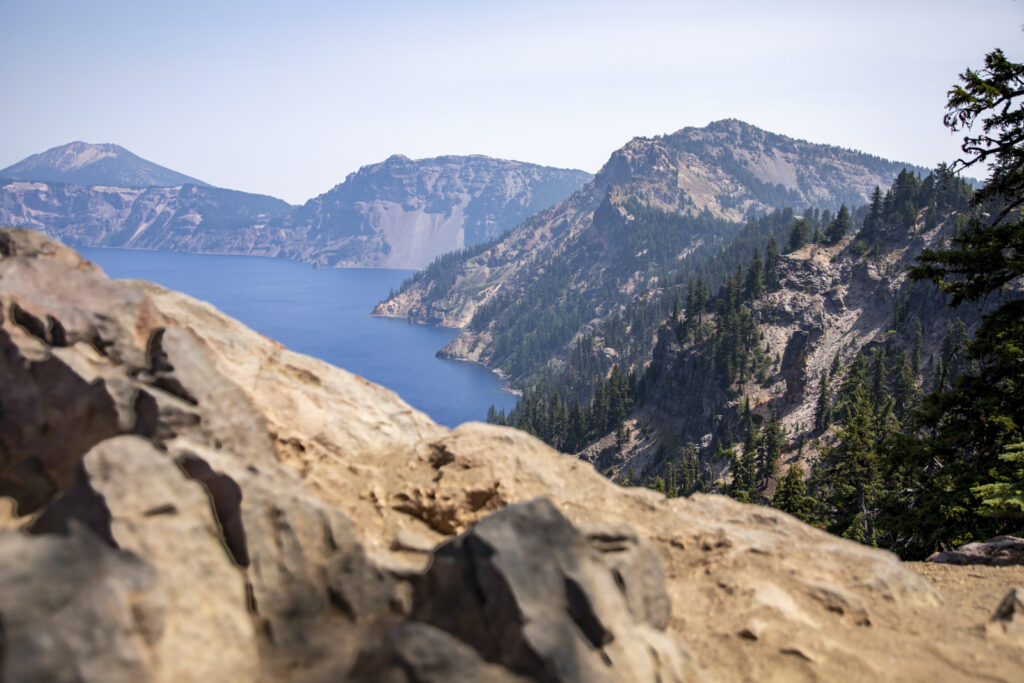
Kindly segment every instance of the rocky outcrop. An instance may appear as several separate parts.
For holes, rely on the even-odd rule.
[[[928,562],[962,565],[984,565],[997,566],[1024,565],[1024,539],[1012,536],[998,536],[987,541],[966,544],[954,550],[936,552],[927,558]]]
[[[288,351],[197,300],[144,283],[111,281],[77,254],[28,231],[4,230],[0,232],[0,616],[3,627],[0,671],[4,680],[373,680],[392,681],[773,680],[1021,678],[1024,665],[1017,642],[953,622],[937,591],[892,555],[827,535],[777,511],[712,496],[668,500],[652,491],[616,487],[589,467],[516,430],[469,423],[449,432],[390,393],[344,371]]]
[[[116,145],[73,143],[27,159],[0,172],[0,223],[36,229],[74,246],[99,246],[289,257],[325,267],[423,268],[440,254],[493,240],[535,213],[564,199],[592,177],[588,173],[476,156],[413,160],[396,155],[381,163],[362,168],[333,189],[297,207],[271,197],[217,188],[142,160]]]

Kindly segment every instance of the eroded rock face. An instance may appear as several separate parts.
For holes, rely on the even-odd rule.
[[[971,675],[1019,679],[1024,671],[1019,639],[984,637],[985,629],[951,627],[936,590],[891,555],[829,536],[779,512],[708,495],[669,501],[651,491],[616,488],[585,463],[557,453],[520,431],[471,423],[449,432],[402,402],[392,393],[324,363],[289,352],[203,303],[152,285],[111,281],[73,252],[24,230],[0,230],[0,677],[4,680],[378,680],[382,681],[669,680],[957,679],[952,662],[972,658]]]

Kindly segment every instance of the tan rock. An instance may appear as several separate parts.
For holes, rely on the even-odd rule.
[[[498,509],[544,496],[579,530],[591,552],[623,553],[593,585],[615,585],[615,572],[638,589],[624,604],[659,652],[687,652],[710,680],[952,680],[1024,678],[1024,655],[1014,639],[989,637],[979,628],[1008,587],[1001,583],[967,627],[949,576],[969,594],[974,578],[945,572],[1019,568],[909,568],[891,554],[838,539],[773,510],[704,494],[670,501],[651,491],[616,487],[587,464],[556,452],[521,431],[470,423],[449,432],[402,402],[396,395],[348,373],[286,350],[202,303],[152,285],[111,281],[68,251],[22,230],[0,235],[0,496],[28,503],[7,512],[0,535],[0,600],[6,650],[31,653],[0,662],[5,679],[132,680],[187,678],[200,669],[221,680],[246,671],[269,680],[407,680],[409,666],[431,676],[460,660],[468,671],[492,672],[494,664],[460,639],[416,626],[410,582],[430,561],[426,543],[464,532]],[[669,611],[650,572],[635,576],[646,546],[660,559]],[[225,673],[216,658],[247,663]],[[444,662],[430,658],[435,644],[451,654]],[[641,652],[623,641],[622,653]]]

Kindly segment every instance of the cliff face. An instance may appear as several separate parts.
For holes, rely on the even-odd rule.
[[[398,156],[359,170],[335,188],[297,208],[270,197],[216,188],[142,160],[116,145],[71,144],[27,159],[0,172],[0,223],[36,229],[75,246],[101,246],[290,257],[326,267],[358,266],[421,269],[439,255],[496,238],[531,215],[564,199],[592,177],[587,173],[477,156],[413,160]]]
[[[915,387],[931,390],[943,353],[944,339],[952,322],[962,321],[969,330],[978,324],[981,308],[965,306],[952,310],[936,287],[909,282],[907,272],[924,249],[937,249],[957,231],[957,214],[952,214],[928,229],[922,216],[912,227],[885,229],[871,254],[865,255],[852,246],[858,237],[850,235],[834,245],[811,244],[777,258],[775,276],[778,285],[749,304],[760,342],[773,361],[765,378],[755,378],[725,389],[711,367],[709,348],[694,342],[692,328],[687,338],[681,340],[678,326],[663,325],[647,376],[650,381],[627,422],[633,438],[621,449],[609,433],[580,454],[600,467],[644,477],[656,475],[679,447],[694,443],[712,482],[726,471],[728,461],[711,461],[712,438],[738,434],[741,413],[747,398],[758,422],[776,415],[787,436],[783,463],[799,462],[809,473],[810,463],[818,454],[809,437],[829,437],[813,431],[822,375],[830,375],[833,401],[843,374],[833,367],[847,368],[856,355],[876,349],[911,356],[918,321],[920,325],[919,371],[915,373]],[[717,326],[716,314],[708,312],[704,321]],[[799,457],[797,443],[806,437],[808,444]]]
[[[667,500],[651,491],[616,487],[584,464],[514,430],[470,423],[450,432],[404,404],[397,396],[335,367],[292,353],[197,300],[146,283],[112,281],[74,252],[26,230],[2,230],[0,236],[0,608],[5,642],[0,665],[4,680],[491,680],[612,681],[867,678],[890,680],[1020,679],[1024,666],[1012,616],[985,629],[960,620],[964,612],[889,554],[832,537],[779,512],[714,496]]]
[[[83,186],[52,182],[0,180],[0,222],[38,230],[74,246],[99,246],[198,252],[244,253],[274,256],[281,249],[269,233],[269,223],[288,214],[293,208],[283,201],[270,197],[205,186],[188,185],[172,187],[133,188],[106,186]]]
[[[775,207],[817,207],[836,209],[841,204],[865,204],[875,186],[887,187],[905,165],[838,148],[804,142],[764,131],[739,121],[726,120],[660,137],[635,139],[614,153],[595,178],[566,201],[528,221],[492,247],[467,257],[442,278],[426,276],[376,308],[374,314],[454,327],[472,326],[442,351],[442,355],[500,365],[505,361],[493,344],[507,326],[487,308],[536,297],[531,290],[546,272],[565,270],[558,286],[564,291],[589,293],[591,311],[597,315],[585,318],[578,331],[583,332],[642,293],[657,290],[660,277],[673,274],[672,265],[703,244],[724,239],[739,230],[739,221]],[[674,220],[679,223],[669,241],[658,226]],[[657,214],[654,220],[638,220],[638,209]]]
[[[561,201],[590,179],[590,174],[480,156],[449,156],[419,160],[396,155],[381,163],[362,168],[332,190],[307,202],[285,221],[290,236],[302,236],[297,247],[284,246],[285,254],[327,266],[360,265],[417,269],[427,266],[437,255],[495,239],[535,213]]]

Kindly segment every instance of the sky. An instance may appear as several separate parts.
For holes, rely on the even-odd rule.
[[[69,141],[114,142],[149,160],[222,187],[272,195],[297,204],[330,189],[360,167],[399,153],[416,159],[447,154],[478,154],[596,172],[613,151],[634,137],[657,135],[735,117],[774,132],[929,167],[959,157],[959,138],[942,125],[946,92],[964,69],[981,67],[984,54],[999,46],[1015,61],[1024,61],[1024,0],[807,2],[756,2],[489,0],[248,2],[0,0],[0,168]]]

